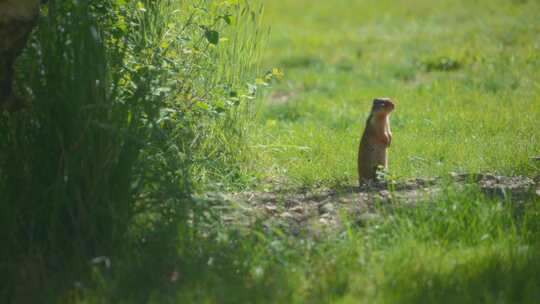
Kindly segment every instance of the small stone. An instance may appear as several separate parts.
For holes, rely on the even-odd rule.
[[[301,205],[297,205],[297,206],[290,208],[289,211],[297,213],[304,213],[304,209]]]
[[[180,273],[176,270],[173,270],[169,276],[169,280],[172,284],[173,283],[177,282],[180,277]]]
[[[379,193],[381,197],[386,197],[390,198],[391,197],[391,193],[387,190],[381,190]]]
[[[332,217],[333,216],[328,213],[324,213],[326,214],[323,214],[319,217],[322,218],[327,219],[331,219]]]
[[[320,218],[319,221],[320,224],[327,225],[329,224],[329,220],[324,218]]]
[[[274,205],[265,205],[264,208],[267,212],[274,213],[277,209],[278,208]]]
[[[287,219],[290,219],[295,217],[291,214],[292,213],[287,212],[284,212],[280,214],[280,217]]]
[[[331,203],[327,203],[323,205],[320,208],[321,213],[330,213],[334,211],[335,209],[334,205]]]

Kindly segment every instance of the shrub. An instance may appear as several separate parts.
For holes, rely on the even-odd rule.
[[[170,244],[180,226],[184,232],[194,228],[191,217],[195,209],[191,199],[194,175],[222,169],[238,160],[230,145],[240,143],[245,120],[239,120],[249,107],[246,103],[254,94],[254,86],[245,84],[257,55],[257,11],[253,11],[245,1],[220,2],[167,0],[153,1],[50,1],[43,9],[40,24],[18,66],[17,87],[20,95],[25,97],[27,108],[14,114],[3,114],[0,123],[0,207],[2,244],[0,271],[12,278],[11,285],[2,287],[1,294],[10,297],[23,295],[26,288],[40,289],[51,273],[69,273],[75,278],[87,268],[87,260],[97,256],[113,256],[135,242],[159,235],[160,244]],[[197,177],[199,184],[211,180]]]

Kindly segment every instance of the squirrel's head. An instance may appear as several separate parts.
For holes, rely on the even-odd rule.
[[[375,114],[382,114],[387,115],[394,110],[395,106],[393,102],[388,98],[377,98],[373,100],[372,113]]]

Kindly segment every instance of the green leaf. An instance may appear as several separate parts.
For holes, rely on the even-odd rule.
[[[205,110],[209,110],[209,106],[205,103],[198,101],[200,102],[196,102],[195,105],[197,107],[200,109]]]
[[[261,78],[257,78],[255,81],[256,86],[257,85],[261,85],[265,86],[269,84],[267,83]]]
[[[205,34],[204,34],[209,43],[216,45],[218,44],[219,40],[219,32],[218,32],[214,30],[207,30],[209,29],[205,30]]]
[[[279,79],[283,78],[284,74],[279,68],[273,68],[271,74],[272,72],[272,75]]]
[[[146,10],[144,4],[140,1],[136,3],[136,6],[137,10],[142,11],[140,12],[145,12]]]
[[[222,16],[223,20],[227,23],[225,24],[231,25],[232,21],[231,16],[230,14],[225,14],[227,15]]]
[[[218,100],[214,102],[214,106],[219,109],[225,109],[225,101],[222,100]]]
[[[123,32],[126,32],[127,30],[127,25],[123,16],[119,16],[118,20],[116,24],[117,28]]]
[[[225,101],[221,100],[217,100],[214,104],[215,109],[217,113],[221,113],[225,111],[226,109],[226,105]]]

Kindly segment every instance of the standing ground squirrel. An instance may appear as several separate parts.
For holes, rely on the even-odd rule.
[[[358,172],[360,185],[367,183],[376,179],[377,168],[381,166],[387,169],[387,149],[390,145],[392,139],[392,135],[390,130],[389,115],[394,109],[394,104],[389,98],[376,98],[373,102],[371,112],[367,120],[364,132],[361,138],[358,153]]]

